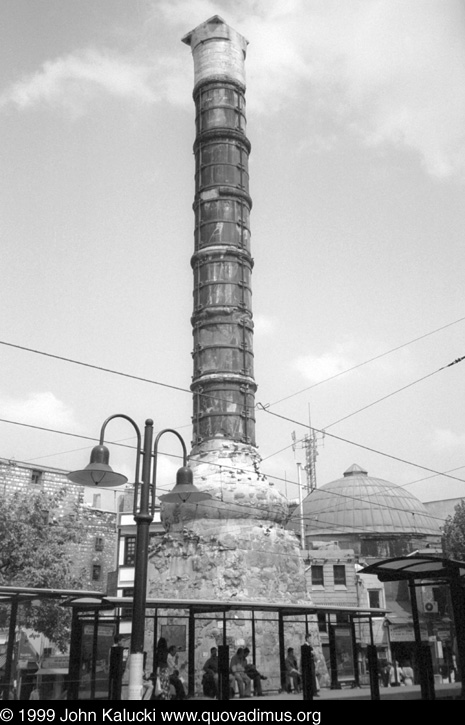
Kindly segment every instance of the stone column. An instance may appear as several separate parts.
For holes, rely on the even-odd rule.
[[[248,159],[251,147],[246,135],[244,59],[248,42],[216,15],[185,36],[182,41],[191,47],[194,59],[196,120],[195,159],[195,248],[192,260],[194,276],[193,349],[194,371],[191,389],[194,397],[193,445],[189,461],[197,488],[210,492],[212,499],[198,505],[162,505],[162,520],[168,533],[156,546],[151,558],[150,591],[154,596],[221,600],[308,603],[303,562],[295,534],[283,528],[288,516],[288,501],[260,470],[260,458],[255,442],[253,348],[253,328],[251,298],[250,210],[252,206],[248,183]],[[277,623],[261,624],[256,633],[258,662],[271,662],[279,668]],[[199,638],[204,653],[214,644],[221,644],[221,632],[212,625]],[[229,633],[250,647],[249,635],[239,628]],[[301,626],[286,638],[286,646],[298,646],[299,639],[292,639]]]

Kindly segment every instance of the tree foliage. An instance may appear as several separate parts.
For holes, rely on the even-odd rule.
[[[72,549],[79,544],[81,529],[77,515],[77,507],[67,503],[65,489],[51,495],[42,491],[34,492],[21,490],[13,494],[0,497],[0,583],[5,585],[53,589],[76,589],[84,587],[82,573],[77,571]],[[45,599],[21,606],[22,624],[44,634],[63,650],[68,641],[71,615],[69,609],[61,607],[57,601]]]
[[[454,516],[449,516],[446,520],[443,529],[442,543],[444,552],[447,557],[461,561],[465,561],[465,501],[462,501],[455,506],[455,512]]]

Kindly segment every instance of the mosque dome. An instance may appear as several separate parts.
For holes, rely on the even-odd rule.
[[[312,491],[304,500],[302,504],[306,535],[315,538],[319,535],[340,537],[346,534],[375,535],[387,535],[440,536],[437,518],[428,512],[423,503],[405,488],[382,479],[369,476],[367,471],[355,464],[344,472],[343,477]],[[291,526],[296,530],[301,515],[299,506],[291,518]]]

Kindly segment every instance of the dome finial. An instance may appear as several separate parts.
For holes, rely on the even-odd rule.
[[[360,465],[354,463],[352,466],[347,469],[344,473],[344,477],[355,476],[359,475],[358,476],[362,475],[367,476],[368,472],[359,466]]]

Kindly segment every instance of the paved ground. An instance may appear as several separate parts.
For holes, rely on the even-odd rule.
[[[370,688],[366,687],[352,689],[346,688],[339,690],[321,689],[320,696],[315,698],[313,702],[332,700],[371,700]],[[403,686],[395,688],[380,688],[380,696],[382,700],[421,700],[420,686]],[[436,693],[436,699],[458,699],[461,692],[461,683],[437,685],[435,689]],[[259,697],[255,697],[249,698],[256,701],[279,700],[287,700],[302,701],[302,694],[297,695],[285,693],[276,693]]]

